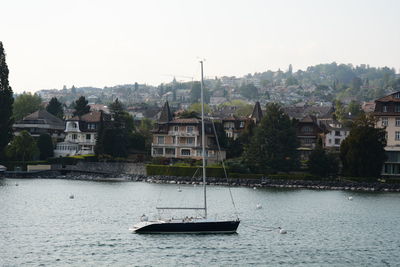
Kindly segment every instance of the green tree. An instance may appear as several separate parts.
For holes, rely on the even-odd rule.
[[[338,166],[338,161],[334,154],[328,153],[322,148],[321,139],[319,139],[319,143],[317,145],[316,149],[310,154],[308,163],[308,167],[311,174],[321,177],[326,177],[330,175],[336,175],[338,172],[339,164]]]
[[[251,140],[250,144],[245,147],[243,158],[245,162],[250,168],[253,171],[264,173],[271,173],[279,171],[290,171],[296,169],[299,163],[297,150],[298,142],[296,135],[296,131],[295,124],[278,104],[274,103],[271,103],[267,105],[266,113],[260,124],[255,130],[254,136]]]
[[[240,106],[236,109],[235,114],[237,116],[247,116],[251,115],[252,111],[254,107],[254,106],[250,104],[246,104],[242,106]]]
[[[153,129],[153,125],[154,125],[153,121],[147,118],[143,118],[145,119],[142,119],[140,125],[137,130],[137,134],[138,133],[144,137],[145,141],[145,150],[149,155],[151,151],[152,135],[151,130]]]
[[[25,93],[24,91],[24,93],[20,95],[15,98],[14,107],[14,119],[17,121],[22,119],[26,116],[40,109],[43,109],[41,105],[42,101],[41,97],[37,94]]]
[[[343,105],[339,100],[336,100],[335,103],[335,115],[337,120],[339,121],[343,121],[345,117],[346,113],[345,107]]]
[[[49,134],[41,134],[38,139],[37,144],[37,146],[39,150],[39,156],[41,160],[44,160],[50,157],[53,157],[54,155],[54,146],[51,138]]]
[[[0,160],[4,158],[4,151],[6,147],[12,138],[12,130],[13,120],[12,116],[13,112],[13,102],[14,102],[12,89],[9,85],[8,76],[9,72],[8,67],[6,63],[6,57],[3,46],[2,42],[0,40],[0,130]]]
[[[15,136],[10,144],[7,146],[6,151],[7,156],[12,159],[17,160],[23,161],[32,160],[34,156],[38,154],[38,149],[35,141],[33,137],[26,131],[21,131],[19,135]]]
[[[120,101],[117,98],[113,103],[109,105],[112,121],[100,127],[98,134],[99,137],[97,141],[96,148],[96,154],[106,154],[110,155],[114,157],[126,157],[128,153],[131,136],[133,135],[134,125],[133,118],[129,113],[125,111],[124,107]]]
[[[364,114],[358,119],[354,123],[349,135],[342,143],[340,147],[340,158],[342,162],[344,175],[356,177],[379,177],[382,169],[383,164],[387,158],[384,148],[386,145],[385,130],[381,128],[375,128],[375,121],[373,117]]]
[[[288,86],[294,85],[298,85],[298,80],[292,76],[291,76],[287,78],[285,82],[285,85]]]
[[[363,113],[363,111],[361,107],[360,103],[354,100],[352,100],[349,104],[347,108],[348,113],[356,117],[357,117]]]
[[[199,82],[193,82],[192,85],[190,95],[190,99],[191,103],[201,102],[201,83]],[[204,88],[204,101],[205,103],[209,103],[210,99],[210,94],[208,89],[206,88]]]
[[[61,101],[60,103],[56,97],[53,97],[50,101],[48,105],[46,106],[46,110],[50,113],[57,117],[61,119],[63,119],[64,115],[62,104]]]
[[[201,103],[194,103],[190,105],[188,109],[189,112],[196,112],[197,114],[201,114]],[[211,112],[211,109],[209,105],[205,104],[204,105],[204,113],[206,114]]]
[[[250,84],[242,84],[239,90],[243,97],[250,99],[256,99],[258,96],[258,90],[256,86],[252,83],[248,83]]]
[[[90,112],[90,106],[88,105],[88,101],[86,100],[84,96],[80,96],[74,103],[74,105],[73,105],[75,110],[73,114],[75,116],[81,116]]]

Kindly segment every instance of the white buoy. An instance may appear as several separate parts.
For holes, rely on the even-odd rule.
[[[353,198],[354,197],[350,196],[349,195],[348,200],[353,200]]]
[[[253,186],[253,190],[256,190],[258,188],[254,187]]]
[[[74,199],[74,195],[72,193],[69,197],[70,199]]]
[[[262,207],[262,205],[258,203],[256,206],[256,209],[261,209]]]
[[[182,192],[182,189],[180,188],[177,189],[178,192]]]

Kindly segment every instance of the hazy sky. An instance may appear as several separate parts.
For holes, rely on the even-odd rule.
[[[10,84],[16,92],[29,91],[67,86],[96,86],[100,87],[137,82],[156,85],[162,82],[173,80],[171,75],[176,75],[178,80],[189,80],[184,76],[199,78],[198,57],[206,58],[205,76],[240,75],[268,70],[286,69],[290,63],[296,69],[303,69],[310,65],[333,62],[395,67],[398,73],[400,66],[400,1],[394,0],[274,0],[246,0],[241,1],[227,0],[144,0],[140,1],[128,0],[1,0],[0,39],[5,46],[10,73]]]

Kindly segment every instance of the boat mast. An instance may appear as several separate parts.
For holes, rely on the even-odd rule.
[[[206,191],[206,170],[205,165],[206,161],[205,156],[205,135],[204,116],[204,90],[203,71],[203,61],[200,61],[201,67],[201,112],[202,132],[202,161],[203,179],[204,199],[204,218],[207,218],[207,210]]]

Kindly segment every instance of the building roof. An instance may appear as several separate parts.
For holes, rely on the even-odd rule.
[[[333,107],[329,106],[292,106],[288,107],[284,107],[284,109],[285,113],[289,115],[289,117],[298,119],[300,120],[305,117],[309,115],[313,115],[319,118],[319,119],[326,118],[331,118],[334,111]]]
[[[101,121],[102,113],[101,111],[92,111],[88,113],[81,116],[75,116],[69,120],[73,121],[77,121],[94,122],[99,122]]]
[[[397,96],[400,96],[400,91],[396,92],[395,92],[389,95],[383,97],[376,100],[374,101],[377,102],[399,102],[400,104],[400,97]]]
[[[375,102],[364,102],[362,105],[362,109],[365,113],[369,113],[374,111],[375,109],[375,104],[376,106]]]
[[[201,119],[195,118],[178,118],[176,119],[175,119],[169,122],[169,123],[174,124],[196,124],[201,123]]]
[[[45,110],[39,110],[35,112],[26,116],[22,120],[17,122],[16,125],[21,124],[46,124],[52,126],[50,127],[59,128],[64,128],[64,121],[58,118]]]
[[[161,111],[161,113],[158,122],[161,123],[165,123],[170,122],[173,118],[168,102],[169,101],[166,101]]]
[[[255,119],[256,121],[256,123],[260,121],[261,121],[261,120],[263,116],[263,115],[260,104],[257,100],[257,102],[255,104],[253,111],[250,117],[251,119]]]

